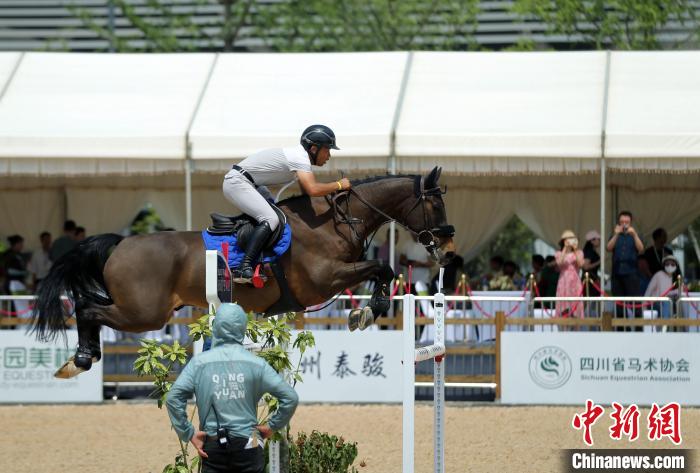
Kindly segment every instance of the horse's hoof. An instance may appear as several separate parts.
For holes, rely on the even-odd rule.
[[[349,314],[348,319],[348,327],[351,332],[359,328],[360,320],[362,312],[362,309],[352,309]]]
[[[76,366],[74,362],[74,357],[72,357],[65,362],[61,368],[55,372],[54,377],[62,379],[69,379],[74,377],[85,371],[85,370]]]
[[[359,329],[364,330],[370,326],[374,323],[374,317],[372,309],[369,307],[364,307],[361,312],[359,319]]]
[[[83,347],[79,347],[75,355],[73,360],[76,367],[82,369],[86,371],[90,369],[94,360],[91,350]]]

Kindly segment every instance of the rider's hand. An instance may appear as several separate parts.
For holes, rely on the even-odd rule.
[[[632,226],[629,226],[627,229],[627,233],[631,235],[635,235],[636,231]]]
[[[206,432],[200,431],[196,431],[190,440],[190,441],[198,453],[200,457],[204,458],[208,458],[208,456],[203,449],[204,443],[207,436]]]
[[[351,188],[352,186],[348,178],[343,178],[338,181],[342,187],[343,190],[346,190]]]
[[[265,439],[269,439],[274,433],[274,431],[266,424],[262,424],[264,425],[257,425],[256,428],[261,434],[261,436]]]
[[[623,227],[620,225],[616,225],[614,230],[615,234],[621,234],[623,231]]]

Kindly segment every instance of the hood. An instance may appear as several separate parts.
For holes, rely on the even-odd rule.
[[[212,327],[212,348],[224,344],[242,344],[245,336],[247,325],[247,315],[239,305],[231,303],[224,303],[218,309],[215,316]]]

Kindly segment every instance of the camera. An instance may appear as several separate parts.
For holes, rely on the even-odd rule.
[[[217,430],[217,438],[219,445],[223,447],[227,447],[228,445],[228,436],[227,431],[224,427],[219,427]]]
[[[623,226],[623,233],[627,233],[629,227],[630,226],[626,224],[624,225]]]

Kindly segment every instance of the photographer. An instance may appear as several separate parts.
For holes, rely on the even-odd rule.
[[[639,297],[641,294],[637,258],[643,252],[644,246],[632,224],[632,214],[628,211],[621,211],[618,216],[618,223],[614,229],[614,233],[608,242],[606,248],[612,255],[613,266],[612,273],[612,290],[613,296],[622,297]],[[616,317],[620,318],[624,317],[624,309],[618,306],[616,310]],[[641,318],[641,309],[634,309],[635,318]],[[637,327],[640,331],[642,327]]]
[[[561,235],[559,243],[560,251],[557,251],[555,255],[556,262],[560,273],[557,286],[556,297],[578,297],[583,293],[582,283],[579,276],[579,272],[584,263],[584,254],[578,247],[578,239],[572,230],[565,230]],[[583,317],[583,304],[578,302],[567,302],[561,301],[556,304],[557,313],[559,317]]]
[[[298,395],[265,360],[251,353],[242,345],[248,321],[245,312],[236,304],[227,303],[221,305],[217,311],[212,328],[212,348],[193,357],[178,377],[168,394],[166,404],[173,427],[183,442],[191,442],[202,458],[203,473],[262,473],[264,468],[263,443],[259,437],[268,438],[277,430],[285,426],[295,411],[298,401]],[[264,393],[268,393],[278,399],[278,409],[266,425],[257,425],[257,405]],[[187,417],[187,400],[195,393],[200,423],[199,431],[195,429]]]

